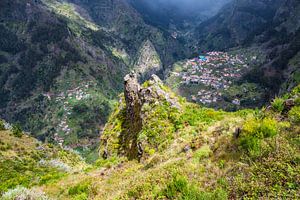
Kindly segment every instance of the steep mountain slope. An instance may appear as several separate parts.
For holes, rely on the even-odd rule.
[[[288,67],[289,61],[296,56],[300,49],[299,40],[299,20],[300,6],[299,1],[292,0],[276,1],[266,1],[256,0],[254,1],[246,0],[234,1],[223,9],[218,15],[200,25],[195,37],[199,40],[195,48],[208,49],[226,49],[234,47],[241,47],[258,46],[265,54],[267,58],[265,63],[244,77],[244,81],[255,82],[269,89],[271,96],[278,92],[281,86],[289,77],[295,76],[291,73],[296,72],[295,67]],[[298,85],[294,81],[293,86]],[[295,62],[292,64],[295,66]]]
[[[122,42],[127,46],[126,50],[130,55],[134,55],[138,50],[143,42],[148,39],[152,42],[156,50],[161,57],[162,63],[167,66],[173,63],[175,59],[182,58],[186,53],[187,49],[182,49],[182,46],[167,33],[156,28],[152,26],[146,25],[142,18],[141,14],[134,9],[126,0],[100,0],[102,1],[94,0],[72,0],[76,3],[87,9],[88,10],[93,20],[99,25],[108,29],[112,33],[119,37]]]
[[[155,0],[151,1],[143,0],[128,0],[142,15],[146,22],[162,28],[169,31],[174,31],[180,33],[186,33],[193,29],[201,22],[211,17],[216,14],[221,7],[231,0],[216,0],[212,1],[206,0],[187,0],[183,1],[177,0]]]
[[[178,42],[169,35],[155,28],[145,24],[139,14],[124,1],[108,1],[104,0],[98,1],[78,1],[34,0],[24,1],[20,0],[12,1],[5,0],[0,2],[0,109],[1,117],[11,122],[19,122],[25,130],[31,130],[39,139],[52,141],[83,150],[87,147],[97,147],[97,138],[100,130],[106,120],[116,96],[122,88],[122,78],[132,68],[135,61],[139,59],[139,51],[145,41],[151,41],[153,45],[153,53],[158,55],[163,68],[169,65],[182,56],[184,51]]]
[[[87,167],[81,157],[71,151],[49,144],[44,144],[28,135],[24,133],[16,126],[12,127],[0,120],[0,193],[16,187],[17,186],[30,187],[43,184],[60,179],[68,174],[76,173]]]
[[[104,130],[101,140],[100,153],[102,158],[97,161],[95,167],[86,173],[80,173],[66,177],[58,181],[38,187],[50,197],[60,199],[224,199],[256,198],[269,199],[299,199],[299,174],[300,170],[299,155],[300,151],[299,140],[299,105],[300,92],[299,87],[295,88],[292,93],[288,94],[282,99],[278,98],[274,100],[269,108],[264,110],[243,110],[229,113],[206,108],[187,102],[170,91],[156,76],[142,85],[138,83],[135,74],[126,75],[124,94],[121,99]]]

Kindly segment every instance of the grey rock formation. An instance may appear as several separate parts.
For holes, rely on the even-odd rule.
[[[122,125],[122,131],[119,136],[119,154],[125,155],[129,159],[140,159],[142,155],[141,154],[142,144],[138,144],[138,136],[143,127],[143,118],[144,114],[142,110],[144,104],[158,104],[162,101],[166,101],[170,103],[170,105],[179,109],[180,109],[180,105],[177,98],[171,97],[170,92],[163,90],[163,84],[159,77],[153,74],[144,88],[138,83],[137,76],[134,72],[125,76],[124,81],[124,94],[126,106],[124,110],[124,121]]]
[[[141,111],[143,103],[140,94],[140,84],[138,83],[136,74],[132,73],[125,76],[124,81],[124,93],[126,104],[126,117],[125,122],[127,122],[123,124],[123,131],[120,135],[121,146],[122,144],[121,150],[129,159],[133,159],[138,157],[138,149],[137,140],[138,134],[142,128],[142,124]]]

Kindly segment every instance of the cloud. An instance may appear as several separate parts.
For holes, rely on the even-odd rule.
[[[200,10],[198,11],[211,10],[216,10],[218,9],[226,3],[227,3],[231,0],[144,0],[143,2],[145,3],[153,9],[161,9],[162,7],[167,8],[175,8],[184,11],[195,11]]]

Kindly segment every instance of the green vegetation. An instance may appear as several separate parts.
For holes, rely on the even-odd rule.
[[[44,184],[60,178],[64,175],[64,173],[55,168],[43,166],[38,166],[38,161],[28,157],[21,160],[22,161],[16,160],[17,161],[11,160],[4,160],[0,162],[1,169],[0,178],[1,181],[0,186],[0,192],[3,192],[20,185],[27,187],[31,187],[35,185]]]
[[[62,2],[47,0],[43,0],[45,4],[57,14],[69,19],[69,23],[68,26],[72,31],[74,33],[79,36],[82,34],[82,27],[84,27],[92,30],[95,31],[99,30],[99,27],[95,24],[81,16],[76,10],[74,5],[70,3]]]
[[[241,147],[245,150],[252,156],[257,156],[261,154],[261,143],[263,139],[276,136],[278,133],[278,122],[275,120],[271,118],[258,119],[252,118],[254,119],[247,119],[247,120],[243,126],[243,128],[242,135],[240,139],[240,143]]]
[[[300,123],[300,107],[298,106],[297,106],[293,108],[289,111],[288,116],[291,121],[291,122],[296,123]]]
[[[1,164],[1,191],[9,191],[17,186],[18,183],[30,189],[34,186],[43,191],[49,198],[74,199],[80,200],[93,199],[176,199],[180,200],[233,199],[299,199],[300,186],[300,167],[299,106],[292,106],[288,112],[281,112],[280,106],[273,106],[280,109],[244,110],[229,112],[205,108],[195,104],[189,103],[173,94],[168,88],[162,85],[147,82],[142,87],[151,87],[152,92],[158,90],[167,94],[148,101],[142,106],[142,114],[143,125],[137,139],[143,150],[140,162],[128,159],[120,149],[122,143],[120,135],[126,127],[126,106],[124,96],[122,95],[101,136],[100,157],[94,165],[84,171],[70,172],[75,163],[81,162],[67,152],[53,146],[43,145],[46,150],[41,152],[32,148],[41,147],[40,142],[31,144],[25,140],[30,139],[26,134],[21,137],[7,138],[14,135],[4,134],[0,141],[1,155],[5,158]],[[283,98],[293,100],[297,98],[300,90],[296,88],[293,92]],[[73,99],[70,103],[75,106],[79,114],[82,109],[82,104]],[[15,151],[22,160],[7,159],[13,156]],[[277,104],[282,105],[282,100],[273,100],[280,103]],[[40,160],[49,157],[45,162]]]
[[[195,160],[196,161],[198,162],[205,158],[208,158],[212,153],[212,152],[209,146],[207,145],[204,146],[194,152],[193,157]]]
[[[0,131],[6,130],[5,129],[4,123],[1,119],[0,121]]]
[[[276,97],[273,101],[272,104],[272,108],[276,111],[281,113],[284,109],[285,107],[284,105],[285,101],[284,99]]]
[[[79,156],[54,146],[44,145],[32,138],[26,135],[18,135],[20,132],[19,128],[13,128],[12,132],[8,131],[0,131],[0,194],[18,186],[23,186],[27,188],[37,185],[44,185],[55,181],[65,176],[70,172],[74,170],[81,170],[85,165]]]
[[[99,158],[95,165],[84,172],[71,173],[67,172],[78,160],[67,152],[48,145],[44,146],[47,150],[39,151],[27,147],[40,148],[41,144],[32,141],[28,136],[24,135],[20,138],[11,139],[9,134],[3,134],[0,145],[2,158],[1,165],[1,192],[8,191],[20,185],[30,188],[34,186],[41,188],[47,196],[52,198],[75,199],[79,200],[90,199],[193,199],[206,199],[275,198],[298,199],[300,180],[299,154],[300,150],[299,127],[299,106],[292,107],[286,116],[278,105],[282,105],[282,100],[274,100],[272,106],[275,110],[242,110],[231,113],[205,108],[195,104],[187,103],[184,99],[178,98],[163,85],[158,88],[168,93],[169,99],[162,97],[156,102],[151,101],[143,105],[143,126],[138,136],[138,140],[142,145],[144,152],[140,163],[136,161],[130,161],[119,152],[120,145],[119,136],[124,128],[126,108],[123,95],[110,119],[101,138],[106,138],[107,158]],[[80,115],[81,111],[86,109],[83,102],[74,101],[70,101]],[[299,93],[297,87],[288,98],[296,98]],[[15,151],[22,160],[12,159]],[[100,157],[104,153],[103,144],[100,148]],[[149,83],[145,83],[142,87],[154,87]],[[48,156],[52,157],[46,161],[40,161]]]
[[[14,189],[10,190],[3,194],[2,198],[0,199],[4,200],[8,200],[25,199],[44,200],[50,200],[43,192],[35,189],[28,189],[24,187],[19,186]]]
[[[22,137],[23,133],[23,132],[20,125],[18,124],[16,124],[12,126],[12,132],[15,137]]]
[[[264,95],[264,91],[259,85],[252,83],[244,83],[240,85],[234,85],[230,87],[226,90],[224,90],[223,95],[224,100],[228,102],[232,102],[235,98],[240,100],[241,107],[250,108],[261,107],[262,105],[262,101],[264,98],[263,93]],[[227,108],[225,104],[225,108],[229,110],[238,110],[235,108],[236,109],[231,109],[232,106],[228,105],[227,104]]]
[[[273,100],[271,109],[243,110],[232,112],[211,109],[187,102],[162,85],[150,88],[154,98],[146,101],[141,110],[142,125],[133,139],[132,149],[138,149],[139,160],[129,160],[122,148],[129,124],[135,121],[126,121],[126,107],[124,97],[117,104],[116,94],[122,91],[123,77],[137,60],[149,67],[153,64],[168,66],[183,55],[184,48],[176,43],[182,38],[172,39],[169,34],[144,23],[135,11],[121,1],[99,1],[95,0],[73,1],[44,0],[40,1],[4,0],[0,23],[0,108],[2,115],[21,123],[5,130],[6,124],[0,120],[0,191],[1,199],[73,199],[77,200],[96,199],[175,199],[183,200],[214,199],[300,199],[300,85],[289,94]],[[287,16],[287,20],[281,20],[281,15],[276,15],[278,27],[282,27],[282,31],[263,28],[264,38],[259,33],[240,37],[243,32],[235,28],[236,16],[232,16],[232,26],[227,26],[226,19],[219,33],[205,35],[209,40],[204,51],[215,46],[233,47],[235,42],[229,37],[233,29],[241,44],[251,40],[256,35],[266,47],[274,49],[266,56],[257,48],[241,49],[231,52],[233,56],[242,55],[247,61],[244,67],[250,70],[250,75],[243,77],[243,73],[232,73],[225,76],[236,75],[236,79],[227,79],[226,83],[217,87],[229,89],[218,91],[215,102],[222,101],[214,107],[232,111],[246,107],[261,107],[266,96],[270,95],[266,88],[278,88],[283,70],[294,71],[289,77],[292,85],[300,82],[300,72],[292,67],[285,67],[286,62],[298,48],[299,31],[289,30],[281,21],[294,25],[294,20],[288,20],[288,14],[282,9],[283,16]],[[180,78],[175,73],[167,82],[177,92],[194,99],[190,94],[198,95],[200,83],[182,87]],[[261,19],[255,18],[253,9],[246,8],[234,13],[242,14],[246,11],[254,24],[269,24],[269,17],[278,11],[272,7],[269,12],[257,11]],[[156,53],[150,56],[148,52],[137,52],[144,40],[150,40]],[[75,149],[90,162],[97,160],[90,168],[75,152],[58,147],[55,143]],[[174,65],[173,72],[185,72],[182,62]],[[44,143],[35,140],[28,134],[23,134],[22,129],[29,130]],[[277,32],[273,41],[267,42],[262,41]],[[220,15],[203,25],[210,29],[209,23],[225,15]],[[298,67],[299,54],[291,64]],[[152,57],[152,63],[143,63],[147,56]],[[114,106],[114,110],[107,124],[103,126]],[[296,39],[285,43],[288,38],[289,33]],[[151,82],[146,82],[142,87],[152,87]],[[235,71],[229,66],[223,73]],[[257,68],[261,63],[265,63],[264,68]],[[207,86],[205,90],[212,91],[213,87]],[[103,129],[100,143],[99,131]],[[273,48],[281,45],[287,48]],[[216,75],[212,81],[220,78]],[[270,66],[267,60],[273,61]],[[283,5],[289,7],[292,3]],[[271,70],[268,66],[277,68]]]
[[[171,199],[188,200],[224,200],[228,199],[228,195],[227,192],[221,189],[216,189],[215,191],[211,192],[202,192],[194,185],[189,183],[189,182],[186,178],[179,175],[175,175],[171,182],[167,184],[167,186],[163,191],[159,193],[158,198],[158,199],[163,198]]]
[[[82,182],[68,189],[68,193],[73,199],[78,200],[85,200],[89,199],[89,196],[92,195],[93,191],[93,188],[90,182]]]

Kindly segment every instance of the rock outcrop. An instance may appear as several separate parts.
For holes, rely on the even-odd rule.
[[[139,50],[137,61],[136,60],[134,68],[138,74],[138,77],[142,80],[144,80],[148,78],[153,74],[160,72],[163,69],[159,54],[157,52],[154,46],[150,40],[147,40],[142,44],[140,49]]]
[[[137,158],[138,156],[138,150],[137,137],[142,128],[142,124],[141,111],[143,103],[141,96],[140,89],[140,85],[137,81],[137,75],[132,73],[125,76],[124,81],[124,93],[126,105],[126,115],[125,119],[126,123],[123,124],[123,130],[120,136],[120,142],[123,153],[130,159]]]
[[[149,110],[145,109],[148,107],[154,108],[163,104],[166,103],[172,108],[180,111],[181,106],[177,97],[165,87],[159,77],[155,75],[152,75],[150,80],[143,84],[142,86],[138,83],[137,74],[132,73],[125,76],[124,81],[124,96],[122,96],[119,107],[106,126],[101,137],[100,155],[105,159],[115,154],[124,156],[131,160],[134,159],[140,159],[143,155],[143,146],[142,142],[139,138],[140,132],[142,132],[143,128],[148,122],[149,114]],[[143,141],[144,144],[149,142],[147,141]]]

